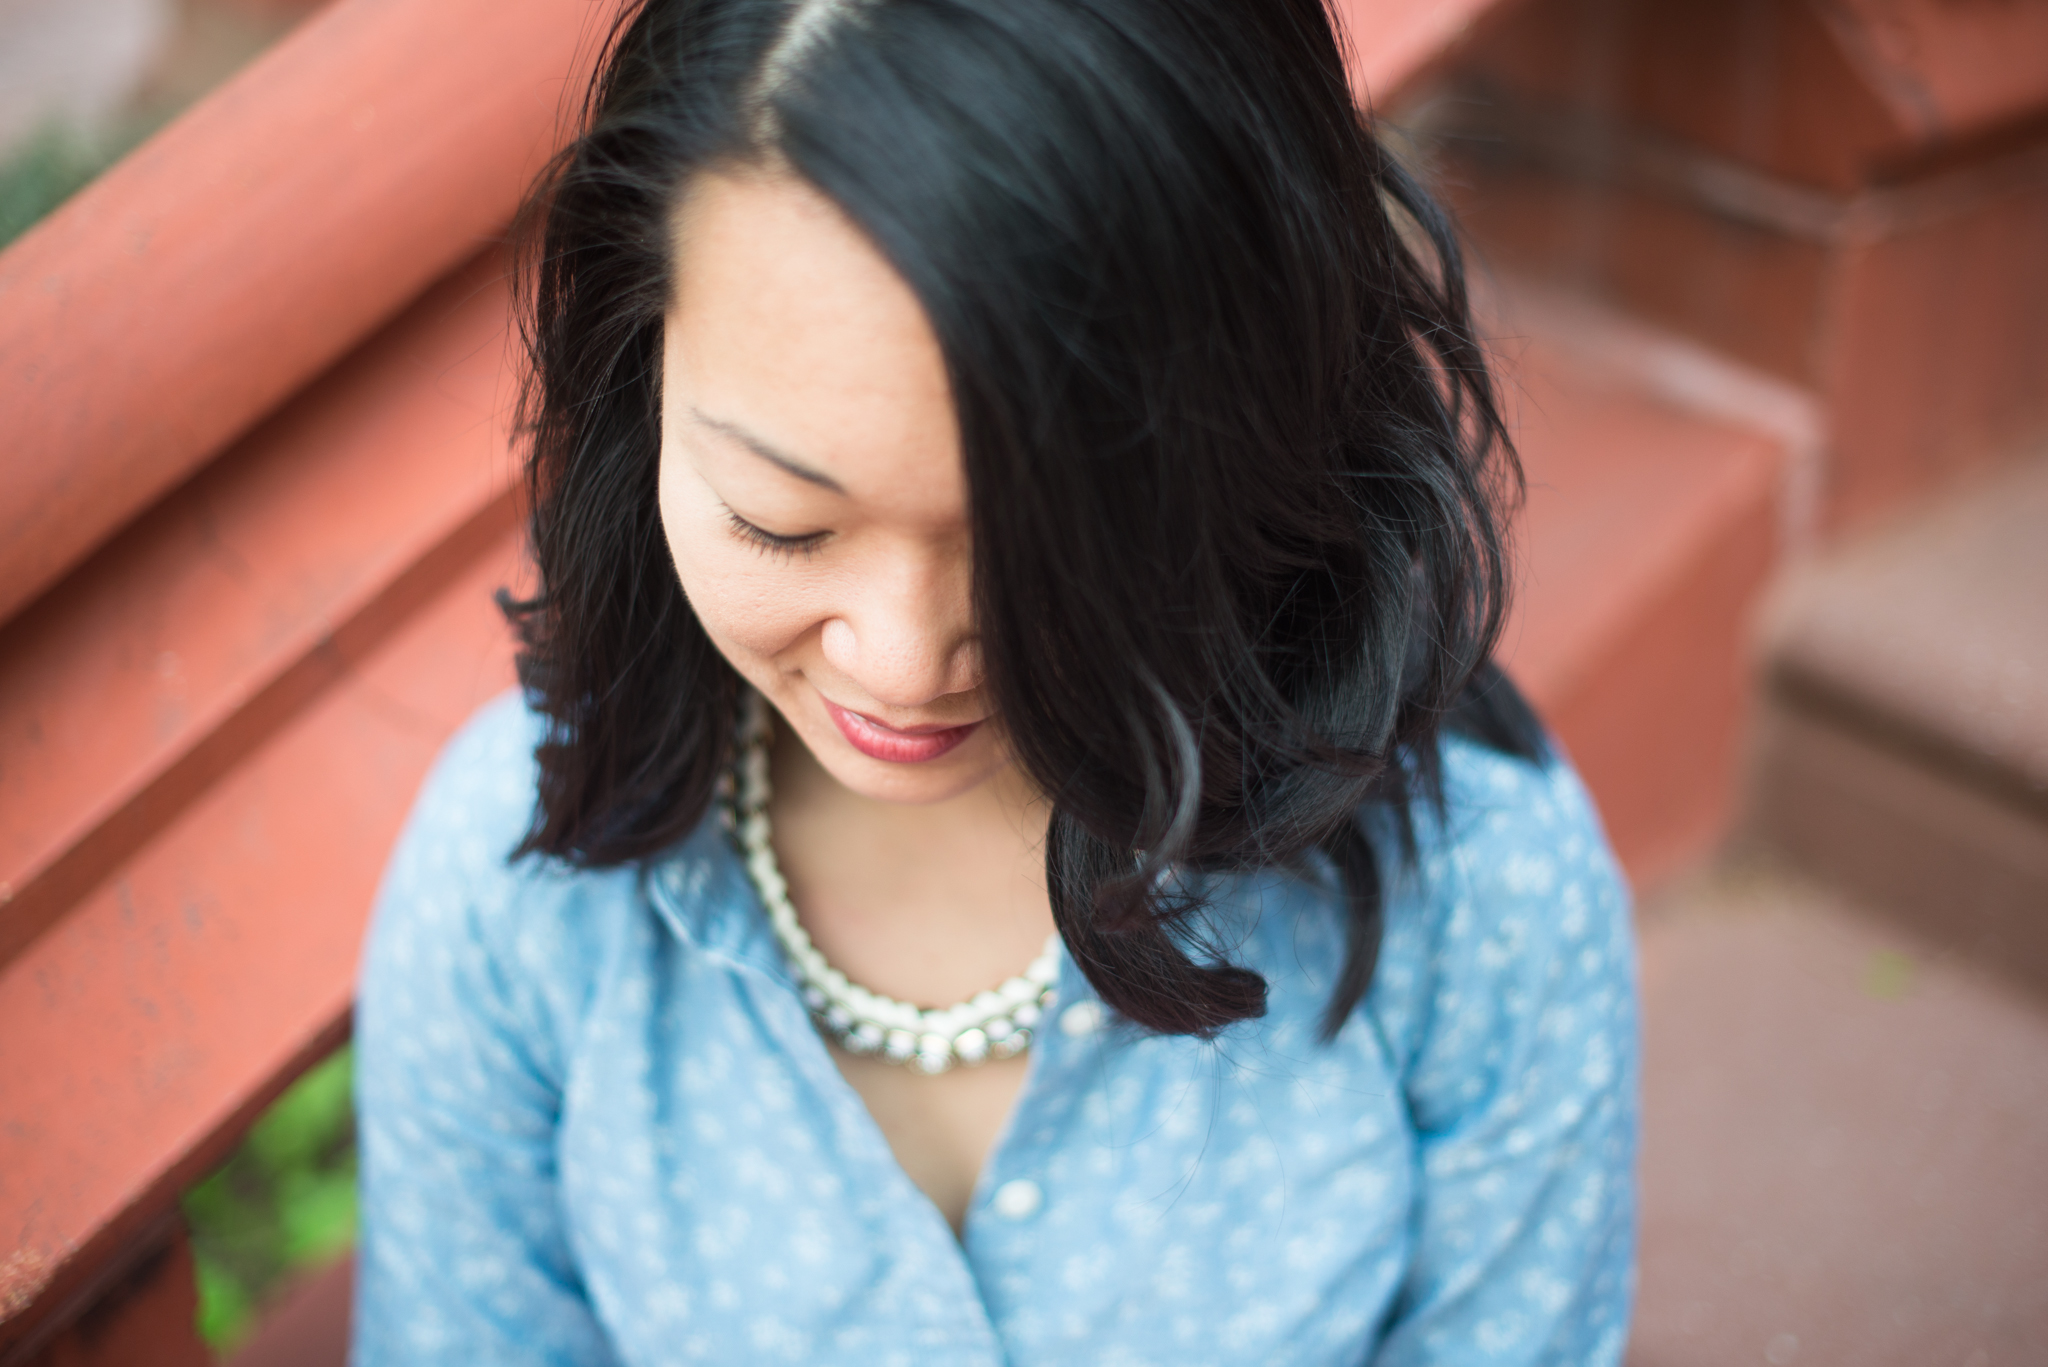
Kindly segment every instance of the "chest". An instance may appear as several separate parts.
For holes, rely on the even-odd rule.
[[[1312,1010],[1275,1016],[1213,1042],[1135,1037],[1116,1028],[1040,1032],[1027,1072],[999,1079],[997,1126],[965,1124],[942,1165],[960,1212],[958,1235],[885,1129],[888,1112],[836,1064],[787,989],[729,971],[626,994],[576,1058],[559,1134],[560,1179],[577,1260],[593,1303],[628,1361],[721,1361],[881,1362],[892,1359],[1023,1364],[1109,1361],[1120,1347],[1151,1361],[1170,1345],[1174,1362],[1355,1362],[1398,1287],[1406,1262],[1414,1151],[1395,1081],[1366,1038],[1316,1043]],[[1068,966],[1061,1001],[1086,1001],[1087,987]]]
[[[863,1103],[898,1163],[956,1233],[962,1228],[976,1183],[1025,1082],[1028,1058],[1021,1056],[956,1069],[930,1077],[872,1056],[855,1055],[834,1047],[831,1051],[834,1063]]]

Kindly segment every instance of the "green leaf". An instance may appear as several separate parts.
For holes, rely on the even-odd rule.
[[[49,123],[20,145],[0,168],[0,245],[5,245],[55,209],[114,160],[114,151],[93,148],[84,138],[57,123]]]
[[[198,1296],[198,1306],[195,1319],[197,1330],[208,1346],[223,1353],[239,1343],[254,1325],[254,1306],[244,1281],[195,1248],[195,1272]]]
[[[254,1125],[246,1142],[248,1149],[268,1170],[275,1172],[317,1164],[352,1138],[352,1051],[345,1047],[301,1077]]]
[[[294,1174],[292,1180],[281,1187],[280,1213],[283,1229],[282,1247],[287,1264],[295,1268],[323,1263],[349,1247],[354,1240],[357,1208],[355,1174],[352,1170]]]
[[[198,1328],[208,1344],[221,1351],[240,1341],[261,1317],[265,1304],[292,1274],[324,1264],[343,1254],[354,1240],[356,1216],[356,1163],[352,1101],[352,1051],[345,1047],[306,1073],[259,1118],[237,1150],[217,1169],[188,1190],[182,1202],[194,1253],[199,1295]]]

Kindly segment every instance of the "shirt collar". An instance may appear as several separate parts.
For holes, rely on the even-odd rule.
[[[794,989],[793,972],[772,931],[763,906],[714,808],[685,841],[646,865],[643,875],[651,902],[671,930],[695,949],[756,969]]]

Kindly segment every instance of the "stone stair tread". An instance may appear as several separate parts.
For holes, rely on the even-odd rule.
[[[1978,784],[1995,789],[2041,815],[2048,815],[2048,456],[2030,461],[1887,534],[1875,537],[1794,574],[1773,609],[1769,634],[1777,685],[1800,703]]]
[[[2048,1105],[2048,1007],[1875,919],[1837,893],[1769,868],[1721,869],[1646,906],[1642,923],[1645,1058],[1641,1283],[1629,1360],[1633,1367],[1696,1367],[1733,1362],[1813,1365],[2048,1362]]]

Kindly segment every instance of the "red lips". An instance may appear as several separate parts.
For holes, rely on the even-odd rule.
[[[851,745],[871,758],[894,763],[919,763],[938,758],[967,740],[982,723],[975,722],[957,726],[935,726],[898,730],[859,713],[842,708],[827,699],[823,699],[825,710]]]

